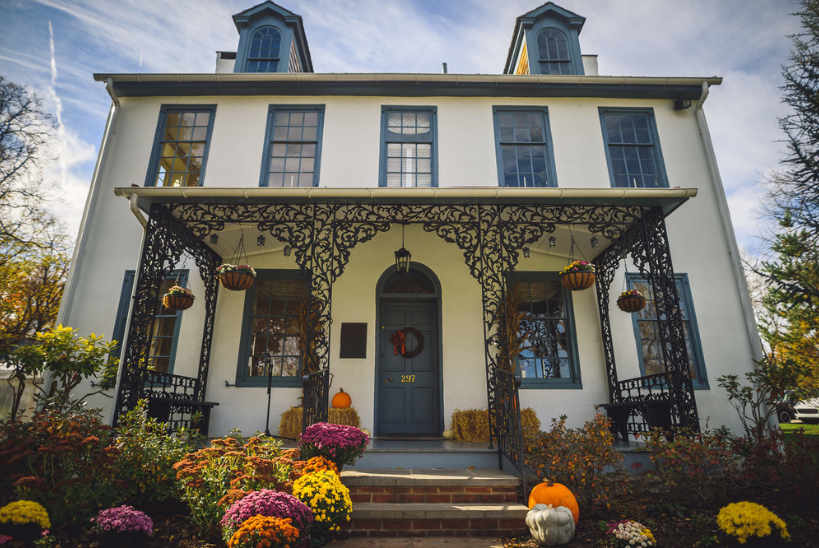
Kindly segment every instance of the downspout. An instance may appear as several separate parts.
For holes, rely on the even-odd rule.
[[[763,358],[761,341],[751,301],[735,235],[732,226],[729,208],[721,177],[717,165],[717,161],[703,109],[703,105],[709,94],[709,86],[707,81],[702,81],[702,94],[695,107],[696,118],[706,155],[706,159],[714,186],[723,232],[728,248],[728,252],[737,282],[737,288],[751,345],[753,359],[757,361]]]
[[[110,143],[121,107],[119,99],[114,92],[112,79],[108,78],[105,85],[112,101],[103,135],[97,160],[92,177],[91,183],[83,214],[66,281],[60,307],[56,320],[56,325],[63,325],[68,323],[79,277],[82,270],[82,261],[85,256],[90,231],[87,225],[89,220],[93,217],[101,187],[101,180],[110,147]],[[49,387],[52,382],[52,374],[47,370],[44,375],[44,386]]]

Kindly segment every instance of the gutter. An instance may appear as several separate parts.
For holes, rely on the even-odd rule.
[[[104,131],[97,160],[93,174],[88,195],[84,209],[67,279],[61,304],[56,321],[58,325],[65,324],[70,317],[71,308],[76,288],[76,282],[82,269],[82,261],[85,256],[89,230],[86,223],[93,215],[97,203],[101,185],[101,179],[110,147],[111,138],[121,109],[120,101],[114,90],[113,80],[109,77],[104,85],[112,100],[112,103]]]
[[[550,200],[593,199],[627,200],[634,199],[685,199],[697,196],[697,190],[692,188],[659,189],[593,188],[512,188],[490,187],[378,188],[334,188],[320,187],[298,188],[236,187],[229,188],[197,187],[118,187],[114,189],[115,195],[133,199],[133,197],[200,199],[209,198],[278,199],[311,201],[334,200],[344,198],[357,200],[366,199],[466,199],[471,198],[488,200],[505,199],[546,199]]]
[[[737,282],[736,288],[739,295],[754,360],[758,361],[763,358],[762,345],[749,293],[736,238],[733,228],[729,209],[723,183],[717,165],[717,161],[704,112],[703,105],[709,94],[709,81],[702,81],[702,94],[695,107],[696,118],[706,155],[707,162],[714,187],[724,236],[727,243],[729,256]]]

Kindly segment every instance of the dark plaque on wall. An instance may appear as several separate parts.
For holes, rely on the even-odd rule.
[[[340,348],[340,358],[366,358],[367,332],[367,323],[342,323],[340,337],[341,341]]]

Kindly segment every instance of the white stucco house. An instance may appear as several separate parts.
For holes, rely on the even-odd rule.
[[[750,371],[760,346],[703,106],[718,77],[639,77],[598,75],[597,56],[582,55],[579,38],[585,18],[549,2],[517,18],[501,74],[314,74],[302,17],[268,1],[233,16],[239,38],[236,52],[218,52],[214,74],[94,74],[111,95],[112,105],[88,199],[60,318],[63,324],[120,339],[122,364],[114,399],[93,401],[108,408],[110,421],[142,397],[152,400],[154,413],[183,423],[195,410],[206,411],[210,436],[223,435],[233,428],[276,431],[280,414],[303,400],[305,424],[326,419],[329,398],[343,386],[366,427],[377,437],[440,438],[455,409],[489,408],[494,441],[514,463],[518,456],[520,407],[532,407],[544,424],[565,413],[573,427],[587,421],[603,403],[623,436],[651,425],[740,426],[715,378]],[[235,292],[221,287],[215,268],[236,260],[254,267],[258,275],[250,289]],[[597,270],[593,287],[573,291],[561,284],[560,271],[575,259],[591,261]],[[192,308],[176,312],[160,304],[166,289],[178,281],[197,296]],[[627,314],[615,305],[621,291],[638,288],[648,300],[644,310]],[[521,313],[518,337],[508,331],[504,311],[509,302]],[[396,251],[409,250],[408,272],[398,272]],[[518,354],[508,349],[517,342],[526,348]]]

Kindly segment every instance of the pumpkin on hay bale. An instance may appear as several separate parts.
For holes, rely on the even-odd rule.
[[[488,410],[484,409],[477,409],[461,410],[457,409],[452,413],[451,428],[454,441],[475,442],[489,442],[489,421]],[[530,408],[525,408],[521,410],[521,424],[524,431],[531,428],[539,431],[541,423],[534,410]]]
[[[302,417],[303,411],[301,407],[292,407],[281,414],[281,418],[279,426],[279,436],[285,438],[297,439],[302,431]],[[355,408],[350,407],[342,409],[328,408],[328,423],[352,426],[360,428],[360,419]]]

